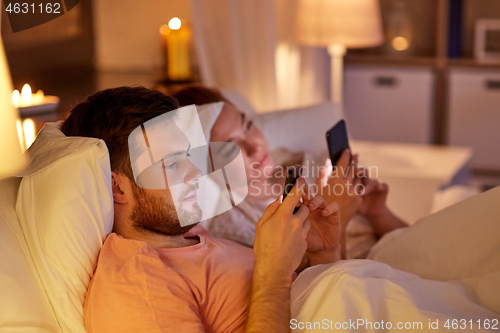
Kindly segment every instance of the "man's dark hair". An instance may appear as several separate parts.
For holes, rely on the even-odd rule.
[[[219,90],[214,88],[210,88],[200,85],[193,85],[184,88],[172,93],[172,96],[177,99],[181,106],[193,105],[191,104],[200,105],[218,102],[224,102],[232,105],[222,94]]]
[[[89,96],[82,102],[72,109],[62,125],[61,130],[66,136],[75,136],[92,137],[102,139],[106,143],[110,156],[111,170],[124,174],[134,183],[128,147],[128,137],[133,130],[145,122],[157,116],[179,108],[179,104],[175,99],[160,92],[142,87],[118,87],[97,92]]]

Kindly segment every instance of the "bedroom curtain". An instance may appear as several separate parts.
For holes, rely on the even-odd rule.
[[[309,105],[327,100],[329,96],[329,59],[325,49],[297,46],[293,38],[295,7],[295,0],[192,0],[192,9],[194,40],[199,59],[202,82],[207,85],[237,91],[248,99],[259,112]]]

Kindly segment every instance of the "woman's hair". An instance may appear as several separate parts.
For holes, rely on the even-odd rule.
[[[142,87],[118,87],[97,92],[91,95],[71,110],[61,127],[61,131],[67,136],[75,136],[92,137],[102,139],[106,143],[110,156],[111,170],[125,174],[130,180],[134,181],[128,146],[128,137],[133,130],[145,122],[167,112],[178,109],[179,105],[175,99],[160,92]]]
[[[192,85],[179,90],[171,94],[175,98],[176,98],[181,106],[192,105],[192,104],[199,105],[218,102],[224,102],[232,105],[221,93],[218,89],[213,88],[209,88],[201,85]]]

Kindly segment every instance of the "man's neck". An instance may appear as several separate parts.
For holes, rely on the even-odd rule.
[[[184,238],[183,235],[179,235],[173,236],[157,234],[142,231],[134,230],[126,230],[128,231],[114,230],[119,234],[125,238],[130,239],[147,242],[151,247],[156,248],[178,248],[190,246],[198,244],[200,242],[199,237]]]
[[[172,236],[158,235],[141,235],[144,236],[140,239],[136,238],[136,239],[147,242],[151,246],[154,248],[179,248],[186,247],[198,244],[200,241],[199,237],[184,238],[183,235]]]

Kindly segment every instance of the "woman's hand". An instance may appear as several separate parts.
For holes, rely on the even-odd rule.
[[[362,201],[359,191],[359,185],[364,186],[356,175],[357,169],[357,155],[354,155],[350,163],[351,157],[349,150],[345,150],[342,154],[335,168],[332,167],[331,161],[328,158],[324,167],[320,169],[319,175],[316,181],[316,185],[318,189],[318,194],[324,198],[326,204],[336,202],[339,206],[341,214],[340,218],[341,228],[341,234],[340,239],[342,251],[342,257],[345,258],[345,233],[348,223],[356,213]]]
[[[312,253],[320,251],[325,251],[336,250],[340,241],[340,214],[339,205],[333,202],[327,205],[325,203],[324,198],[320,196],[317,196],[309,200],[305,198],[304,203],[309,209],[309,214],[307,218],[311,226],[311,227],[307,236],[307,252]]]
[[[356,192],[358,185],[362,185],[361,180],[356,177],[357,159],[357,155],[353,156],[352,162],[350,165],[350,153],[347,149],[342,154],[335,168],[333,168],[328,158],[324,167],[320,169],[319,176],[316,181],[318,189],[318,195],[324,197],[326,203],[337,202],[342,213],[341,220],[344,230],[348,221],[353,217],[362,201],[361,197]]]
[[[363,200],[358,209],[358,213],[365,216],[374,229],[377,236],[380,237],[389,232],[398,228],[406,227],[407,223],[398,217],[387,207],[386,202],[388,191],[388,185],[384,183],[380,183],[376,180],[365,177],[362,180],[365,192],[362,195]]]
[[[388,185],[384,183],[379,183],[376,179],[372,179],[368,177],[363,177],[362,182],[364,186],[364,193],[362,193],[362,202],[358,208],[358,213],[364,215],[368,218],[373,217],[377,217],[384,213],[387,208],[386,205],[386,201],[388,193]]]
[[[310,223],[311,227],[307,236],[307,249],[310,265],[323,264],[330,263],[341,259],[341,244],[340,246],[342,228],[341,230],[340,213],[339,205],[334,202],[327,205],[322,197],[316,195],[311,201],[305,200],[310,212],[307,219]]]

